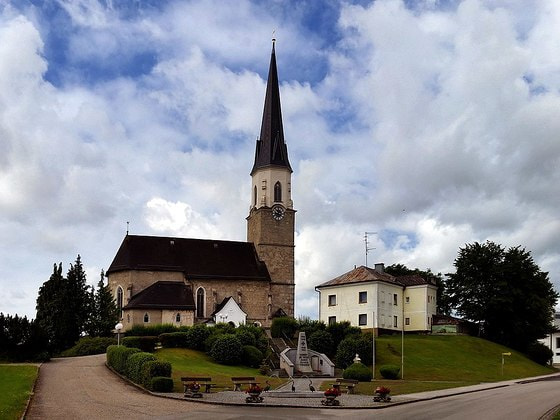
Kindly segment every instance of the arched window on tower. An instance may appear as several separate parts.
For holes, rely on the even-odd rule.
[[[253,195],[253,206],[256,207],[257,205],[257,188],[258,187],[254,186]]]
[[[121,286],[119,286],[117,287],[116,300],[117,306],[119,313],[119,318],[122,318],[123,298],[123,294],[124,296],[123,290]]]
[[[197,290],[196,299],[196,314],[197,318],[204,318],[205,313],[204,309],[205,303],[205,293],[204,289],[201,287]]]
[[[282,200],[282,189],[281,184],[279,181],[275,183],[274,188],[274,202],[281,202]]]

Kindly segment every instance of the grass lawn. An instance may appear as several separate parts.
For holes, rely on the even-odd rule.
[[[23,413],[28,399],[32,390],[33,383],[38,373],[38,366],[34,365],[5,364],[0,366],[0,418],[10,420],[15,419],[19,419]]]
[[[212,378],[212,382],[226,389],[232,390],[233,386],[231,381],[231,377],[236,376],[254,376],[261,386],[265,387],[265,381],[268,380],[273,389],[286,382],[286,379],[276,378],[271,378],[261,375],[258,369],[251,368],[243,366],[228,366],[215,363],[211,358],[204,353],[188,349],[167,348],[158,350],[155,354],[158,359],[170,362],[172,365],[172,377],[174,381],[174,392],[184,392],[180,378],[186,376],[206,376]]]

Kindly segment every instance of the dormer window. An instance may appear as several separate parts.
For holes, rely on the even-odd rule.
[[[282,189],[281,184],[280,182],[276,182],[274,186],[274,202],[281,202],[282,200]]]

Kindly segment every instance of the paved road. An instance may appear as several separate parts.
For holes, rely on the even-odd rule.
[[[146,394],[117,377],[104,366],[105,355],[78,358],[56,359],[41,367],[35,395],[26,419],[159,419],[170,420],[190,418],[203,419],[313,419],[350,417],[354,420],[369,419],[475,419],[479,420],[492,419],[537,419],[548,410],[560,404],[560,381],[546,381],[515,385],[481,392],[390,407],[380,410],[320,409],[209,405],[189,401],[165,399]]]

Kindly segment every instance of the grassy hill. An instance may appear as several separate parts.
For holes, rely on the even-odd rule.
[[[404,380],[383,380],[379,372],[379,366],[386,364],[401,366],[401,336],[384,336],[376,338],[376,380],[372,383],[361,383],[356,390],[360,393],[372,394],[376,386],[382,385],[390,387],[393,395],[470,385],[482,382],[493,382],[548,374],[557,370],[536,364],[520,353],[480,338],[465,336],[406,335],[404,341]],[[183,349],[162,349],[157,352],[157,358],[172,362],[176,393],[182,391],[180,376],[199,375],[211,376],[214,382],[226,386],[231,386],[231,376],[258,376],[260,382],[264,384],[265,377],[260,376],[258,370],[240,366],[227,366],[216,364],[204,353]],[[501,353],[511,351],[512,355],[506,356],[503,377],[501,371]],[[273,387],[283,381],[273,377],[269,380]]]

